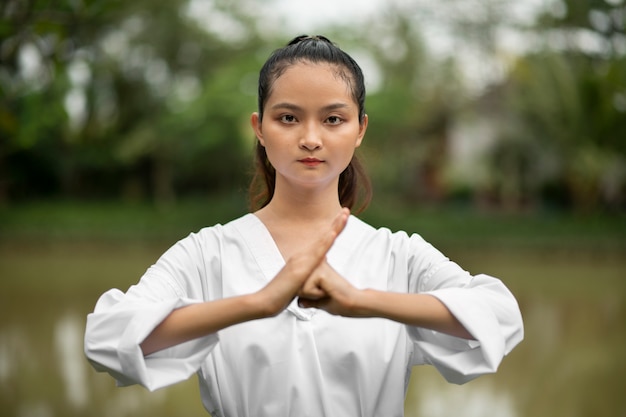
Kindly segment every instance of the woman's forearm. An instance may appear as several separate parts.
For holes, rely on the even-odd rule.
[[[189,305],[172,311],[152,332],[140,345],[145,356],[160,350],[194,339],[208,335],[235,324],[264,317],[268,315],[258,293]]]
[[[355,307],[361,316],[378,317],[385,318],[413,326],[426,328],[466,339],[475,339],[440,300],[429,294],[415,294],[397,293],[367,289],[362,291]]]

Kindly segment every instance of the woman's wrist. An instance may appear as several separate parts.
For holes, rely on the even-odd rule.
[[[252,319],[257,319],[273,317],[280,313],[286,306],[274,298],[270,292],[263,290],[243,296],[243,300],[246,310],[250,312]]]
[[[350,308],[353,317],[359,317],[364,318],[377,316],[373,308],[375,306],[376,298],[378,294],[378,291],[371,289],[368,288],[364,289],[360,289],[356,290],[355,295],[351,304]]]

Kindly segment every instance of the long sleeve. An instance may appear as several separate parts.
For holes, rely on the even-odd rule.
[[[137,285],[132,285],[126,293],[116,289],[109,290],[100,297],[93,312],[88,315],[84,342],[85,354],[96,370],[110,373],[120,386],[135,384],[141,384],[151,391],[187,379],[198,370],[203,361],[218,341],[217,335],[213,334],[166,349],[144,357],[139,345],[173,310],[191,304],[205,301],[208,286],[206,282],[207,267],[211,267],[211,261],[206,261],[203,254],[219,250],[218,245],[208,244],[197,235],[191,235],[171,248],[152,266],[148,269]]]
[[[412,253],[410,257],[410,291],[430,294],[440,300],[472,335],[476,340],[466,340],[421,328],[409,327],[409,333],[416,344],[414,364],[425,363],[432,364],[450,382],[462,384],[483,374],[495,372],[502,360],[523,338],[523,324],[520,309],[513,295],[499,279],[486,275],[472,276],[442,254],[418,236],[412,236],[410,245]]]

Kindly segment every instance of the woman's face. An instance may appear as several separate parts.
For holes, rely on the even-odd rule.
[[[356,148],[360,145],[367,126],[367,116],[359,124],[359,108],[352,96],[348,83],[333,66],[323,63],[300,62],[291,66],[274,82],[271,93],[266,101],[262,121],[256,112],[252,116],[251,121],[258,139],[265,148],[269,160],[276,171],[276,189],[280,187],[282,182],[302,187],[318,187],[337,186],[339,176],[348,165]]]

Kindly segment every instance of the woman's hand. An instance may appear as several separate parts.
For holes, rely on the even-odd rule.
[[[273,316],[284,310],[299,292],[309,277],[325,262],[326,254],[333,244],[337,236],[343,231],[349,216],[349,210],[344,208],[338,214],[327,231],[317,240],[311,243],[306,249],[291,257],[273,280],[256,294],[262,298],[262,303],[265,307],[264,316]]]
[[[358,304],[358,298],[361,292],[340,275],[324,260],[313,272],[305,282],[299,293],[299,305],[306,308],[315,307],[326,311],[331,314],[349,317],[358,317],[363,316],[363,312],[359,311]]]
[[[327,262],[323,261],[308,278],[299,293],[299,306],[306,308],[315,307],[326,311],[331,314],[347,317],[373,317],[386,318],[401,323],[434,330],[458,337],[468,339],[474,338],[463,326],[444,304],[435,297],[427,294],[399,293],[366,289],[358,289],[335,271]]]

